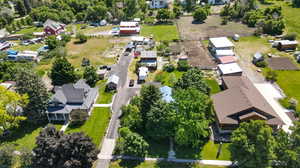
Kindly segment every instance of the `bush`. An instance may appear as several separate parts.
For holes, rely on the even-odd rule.
[[[297,36],[297,34],[295,33],[290,33],[284,36],[283,37],[284,40],[288,40],[292,41],[296,40]]]
[[[223,18],[222,16],[222,20],[221,24],[223,25],[227,25],[228,21],[229,21],[229,17],[228,16],[224,16]]]
[[[85,34],[79,33],[76,35],[76,39],[80,40],[77,42],[81,43],[85,43],[87,40],[87,36],[83,35]]]
[[[267,62],[265,61],[259,61],[255,63],[256,66],[262,68],[268,67],[267,66]]]
[[[268,69],[266,73],[266,80],[272,82],[276,82],[277,80],[278,75],[277,74],[274,70]]]
[[[70,113],[71,121],[71,125],[81,125],[88,119],[88,115],[87,111],[82,110],[78,109],[76,110],[72,110],[71,115]]]
[[[175,66],[172,64],[166,64],[163,66],[163,70],[167,72],[173,72],[175,70]]]
[[[178,60],[177,69],[179,71],[186,71],[191,68],[190,67],[190,66],[187,61],[183,60],[179,61]]]
[[[159,74],[155,75],[154,81],[157,82],[162,82],[164,79],[164,75],[161,73],[157,73]]]
[[[293,6],[296,7],[300,7],[300,0],[293,0],[292,3],[293,1]]]
[[[144,23],[151,25],[155,24],[155,18],[153,17],[146,17],[144,21]]]
[[[208,14],[207,15],[207,11],[203,8],[198,8],[198,10],[197,8],[193,14],[193,17],[196,22],[198,22],[203,23],[205,19],[206,19]]]
[[[34,38],[33,34],[29,33],[25,34],[24,34],[22,38],[24,40],[28,40]]]

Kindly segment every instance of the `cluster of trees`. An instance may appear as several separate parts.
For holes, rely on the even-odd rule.
[[[206,5],[208,6],[201,7],[197,7],[193,13],[193,15],[194,21],[202,23],[203,21],[204,23],[204,19],[205,21],[207,17],[210,13],[210,6]]]
[[[124,153],[136,156],[141,156],[141,153],[132,151],[142,151],[147,152],[148,145],[146,141],[143,137],[150,138],[158,141],[172,139],[177,145],[184,146],[188,146],[196,148],[204,144],[209,136],[209,125],[213,120],[211,108],[211,102],[208,95],[209,93],[209,87],[204,80],[203,73],[197,69],[189,69],[175,84],[172,96],[175,101],[167,102],[163,100],[159,89],[153,85],[145,85],[142,87],[140,96],[135,97],[131,100],[130,104],[122,108],[121,126],[120,133],[121,137],[118,144],[118,149],[120,153]],[[131,144],[134,142],[138,144]],[[132,142],[126,142],[130,140]],[[132,136],[127,136],[132,134]]]
[[[300,122],[295,122],[293,127],[291,129],[292,132],[290,134],[285,132],[281,130],[275,133],[272,128],[265,124],[265,122],[257,120],[258,121],[253,121],[242,123],[239,128],[234,131],[231,138],[232,142],[229,148],[230,148],[233,160],[238,161],[239,167],[246,168],[260,167],[261,168],[267,168],[271,167],[276,168],[295,168],[299,167],[300,161],[299,157],[300,153]]]
[[[300,0],[293,0],[292,2],[294,7],[300,7]]]
[[[229,4],[224,7],[219,15],[223,16],[223,19],[230,19],[241,20],[250,27],[257,27],[257,29],[256,33],[259,34],[263,33],[267,34],[274,35],[282,34],[285,27],[281,10],[281,6],[275,6],[269,7],[265,9],[258,9],[257,7],[256,0],[251,0],[246,2],[242,1],[237,1],[232,5]]]
[[[91,168],[95,160],[97,160],[97,155],[99,152],[96,146],[92,143],[91,139],[86,136],[82,133],[77,133],[65,134],[56,130],[54,126],[48,126],[42,130],[39,135],[36,139],[36,145],[33,151],[25,150],[21,150],[19,156],[14,155],[14,148],[11,146],[5,146],[0,149],[0,163],[1,167],[11,167],[18,156],[20,163],[20,165],[25,168],[33,167],[38,168],[42,167],[47,168]]]

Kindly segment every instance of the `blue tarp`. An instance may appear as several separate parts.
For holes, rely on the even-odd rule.
[[[17,55],[18,53],[18,51],[12,50],[8,50],[7,53],[7,55]]]
[[[172,98],[172,88],[168,87],[169,86],[164,86],[160,88],[160,92],[162,93],[162,100],[163,100],[168,103],[169,103],[175,100]]]

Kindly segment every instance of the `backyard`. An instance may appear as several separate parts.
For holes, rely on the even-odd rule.
[[[212,166],[197,164],[178,163],[170,162],[163,162],[145,161],[146,162],[123,160],[119,160],[111,162],[110,168],[227,168],[223,166]]]
[[[114,94],[115,93],[111,91],[109,92],[105,92],[106,84],[106,80],[102,80],[98,82],[97,85],[99,88],[99,96],[96,102],[98,104],[108,104],[112,103],[112,99]]]
[[[11,135],[3,141],[0,142],[1,146],[5,144],[9,144],[14,146],[16,150],[20,150],[24,148],[30,149],[31,150],[34,148],[35,144],[35,138],[39,135],[40,131],[47,125],[35,125],[31,123],[24,122],[20,127],[14,130],[12,130]],[[58,130],[63,126],[61,125],[54,125]]]
[[[179,35],[177,29],[178,28],[174,25],[157,25],[153,26],[147,25],[143,25],[141,28],[141,35],[144,36],[148,37],[152,35],[156,41],[163,41],[165,40],[170,41],[179,39]]]
[[[91,116],[89,118],[83,125],[79,126],[69,126],[66,131],[66,133],[81,132],[82,132],[86,135],[89,136],[96,145],[97,146],[99,146],[105,133],[107,127],[109,122],[110,116],[110,109],[108,108],[103,108],[95,107],[92,112]]]

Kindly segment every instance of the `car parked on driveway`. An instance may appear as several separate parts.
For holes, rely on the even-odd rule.
[[[129,82],[129,87],[133,87],[134,86],[134,82],[135,82],[132,78]]]

